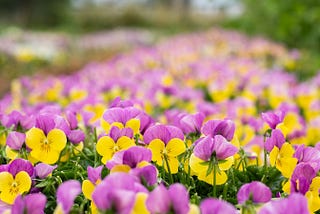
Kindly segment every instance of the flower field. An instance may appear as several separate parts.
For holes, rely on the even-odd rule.
[[[214,213],[314,213],[320,210],[320,74],[305,82],[298,82],[293,73],[286,72],[294,69],[300,52],[288,50],[281,45],[259,38],[249,38],[238,33],[219,29],[212,29],[208,31],[176,36],[153,45],[137,48],[125,54],[120,54],[103,63],[92,63],[71,75],[22,77],[12,82],[11,92],[4,96],[0,103],[0,213],[130,213],[134,214],[147,213],[201,213],[205,214]]]

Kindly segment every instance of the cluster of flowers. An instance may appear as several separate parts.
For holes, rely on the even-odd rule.
[[[24,62],[29,62],[37,60],[41,60],[53,63],[66,56],[70,51],[75,52],[79,51],[84,52],[93,49],[97,50],[110,49],[119,49],[125,47],[134,47],[140,45],[147,45],[153,43],[153,37],[151,33],[141,30],[125,29],[121,29],[113,31],[86,34],[78,37],[73,36],[73,38],[65,34],[24,31],[17,28],[10,28],[0,35],[0,53],[14,58],[19,61]]]
[[[151,48],[141,48],[101,64],[91,64],[71,76],[40,78],[23,77],[12,84],[12,91],[0,101],[1,118],[0,143],[1,147],[0,166],[0,210],[4,212],[21,213],[37,211],[50,213],[89,212],[100,213],[236,213],[240,210],[245,213],[310,213],[320,209],[320,178],[318,174],[320,167],[320,75],[304,83],[297,82],[293,75],[286,73],[284,68],[293,67],[298,53],[286,51],[282,46],[260,39],[249,39],[239,34],[215,29],[207,32],[174,37]]]

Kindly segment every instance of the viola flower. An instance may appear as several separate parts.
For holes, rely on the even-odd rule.
[[[101,125],[108,134],[111,128],[111,127],[115,126],[121,129],[124,128],[131,128],[134,133],[134,135],[139,133],[140,129],[140,120],[137,118],[140,113],[141,115],[141,111],[136,108],[132,107],[121,108],[119,107],[116,107],[108,109],[103,113],[102,121],[101,119]]]
[[[304,145],[300,145],[298,146],[297,146],[293,157],[297,158],[298,159],[298,163],[306,163],[310,164],[311,168],[312,166],[316,172],[320,170],[320,152],[318,149],[311,147],[307,147]]]
[[[52,166],[47,164],[41,163],[39,163],[34,167],[35,171],[35,176],[41,179],[43,179],[49,176],[50,174],[51,176],[52,171],[56,169],[57,167],[57,165]]]
[[[83,181],[82,186],[82,191],[85,197],[91,201],[91,212],[94,213],[98,213],[97,207],[96,206],[92,200],[92,194],[97,184],[98,185],[101,181],[101,172],[103,168],[103,166],[101,166],[94,168],[90,166],[87,167],[88,175],[88,179]]]
[[[46,200],[46,196],[41,193],[37,193],[33,194],[29,194],[24,197],[23,197],[19,195],[15,200],[11,210],[12,213],[15,214],[31,213],[44,214],[44,211],[47,199]]]
[[[110,173],[118,172],[122,172],[129,173],[137,177],[148,184],[149,186],[154,185],[157,181],[157,170],[155,166],[150,163],[152,155],[150,150],[140,146],[134,146],[125,150],[114,155],[112,160],[108,161],[106,165],[109,170],[110,168]]]
[[[266,139],[265,145],[265,149],[269,152],[271,152],[275,145],[276,146],[280,149],[285,142],[285,139],[281,131],[276,129],[273,129],[271,133],[271,136]]]
[[[210,198],[206,198],[208,199],[203,200],[200,205],[200,209],[202,214],[226,214],[224,213],[233,214],[237,214],[238,212],[236,208],[231,204],[225,201],[218,199]]]
[[[227,179],[227,175],[224,171],[229,169],[233,164],[234,160],[233,155],[237,154],[238,148],[233,145],[226,140],[223,136],[219,135],[215,135],[213,138],[210,136],[205,137],[198,141],[194,148],[193,153],[190,158],[189,164],[192,170],[197,173],[198,179],[206,182],[212,185],[216,184],[220,185],[225,183]],[[216,183],[214,184],[214,173],[216,174]]]
[[[57,206],[54,212],[56,214],[62,214],[69,213],[73,205],[75,197],[81,193],[81,186],[79,182],[80,181],[73,180],[69,180],[67,181],[66,181],[61,184],[60,185],[57,190]]]
[[[270,112],[272,111],[263,113],[262,112],[261,116],[263,120],[264,121],[268,124],[271,129],[276,129],[277,125],[281,123],[282,123],[283,120],[285,116],[285,112],[280,110],[281,111]]]
[[[270,153],[270,162],[271,166],[276,166],[277,169],[281,172],[284,177],[289,178],[292,174],[296,166],[298,161],[297,158],[293,158],[294,150],[290,144],[288,143],[284,143],[280,149],[276,146],[274,147]]]
[[[131,129],[125,128],[121,130],[117,127],[112,127],[110,131],[110,132],[109,136],[104,136],[99,139],[96,145],[96,149],[98,153],[102,156],[101,162],[104,164],[113,157],[113,155],[119,151],[127,149],[130,147],[135,145],[133,137],[133,134]]]
[[[10,147],[11,149],[16,150],[20,150],[23,145],[24,141],[25,141],[25,137],[26,137],[24,133],[17,132],[15,131],[10,131],[6,139],[6,145]]]
[[[272,194],[270,189],[266,185],[262,183],[257,181],[253,181],[253,182],[242,185],[237,194],[237,199],[239,204],[244,204],[249,200],[256,204],[261,203],[265,203],[271,200]]]
[[[93,192],[92,197],[93,201],[97,207],[101,212],[111,211],[117,213],[130,213],[133,209],[136,199],[136,192],[142,192],[146,193],[148,192],[141,184],[137,183],[134,177],[128,174],[118,172],[120,173],[114,173],[107,176],[100,184],[96,186],[95,190]]]
[[[44,133],[41,129],[37,128],[31,128],[26,134],[26,144],[31,150],[30,155],[37,160],[47,164],[53,164],[57,162],[59,158],[61,151],[65,148],[67,140],[65,133],[62,130],[58,129],[51,129],[46,136]]]
[[[290,194],[288,198],[286,198],[274,201],[269,201],[271,202],[267,203],[260,209],[259,214],[272,214],[276,213],[283,214],[287,213],[298,214],[309,214],[310,212],[308,208],[308,206],[307,199],[302,195],[298,193],[292,193],[294,194]]]
[[[178,183],[170,185],[170,186],[168,190],[162,185],[160,185],[153,190],[149,195],[146,201],[146,205],[148,209],[152,214],[161,213],[171,213],[169,212],[180,214],[188,213],[190,208],[189,203],[189,197],[188,192],[184,186],[181,184]]]
[[[29,191],[31,187],[31,179],[28,173],[24,171],[20,171],[15,175],[10,174],[12,173],[6,172],[1,172],[0,175],[0,199],[4,202],[9,204],[13,204],[17,196]]]
[[[178,172],[179,162],[177,158],[180,155],[185,152],[186,148],[184,141],[184,136],[182,132],[179,128],[173,126],[159,125],[154,126],[147,129],[144,135],[144,143],[148,144],[148,148],[152,151],[152,161],[155,161],[158,166],[164,166],[165,170],[174,174]]]
[[[202,128],[202,133],[207,136],[209,135],[212,137],[217,136],[215,135],[220,135],[222,136],[229,141],[231,141],[233,138],[235,131],[235,125],[233,121],[229,120],[210,120],[205,123]]]
[[[185,134],[196,133],[200,133],[202,124],[205,118],[205,116],[203,113],[199,113],[198,111],[198,113],[190,115],[184,115],[179,121],[179,126],[181,129]]]

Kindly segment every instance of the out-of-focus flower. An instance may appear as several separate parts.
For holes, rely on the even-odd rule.
[[[238,212],[236,208],[231,204],[225,201],[218,199],[210,198],[206,198],[208,199],[203,200],[200,205],[200,209],[202,214],[226,214],[224,213],[233,214],[237,214]]]
[[[146,201],[146,205],[148,209],[152,214],[161,213],[168,213],[172,212],[174,213],[181,214],[188,213],[190,208],[189,205],[189,197],[188,193],[186,189],[182,184],[177,183],[171,185],[168,190],[162,185],[160,185],[153,190],[149,195],[149,196]]]
[[[252,201],[252,202],[257,204],[260,203],[265,203],[271,200],[272,194],[270,189],[264,184],[260,182],[256,181],[242,185],[237,194],[237,199],[239,204],[243,204],[247,202],[245,201]]]
[[[33,194],[29,194],[23,197],[20,195],[16,198],[12,207],[11,212],[13,214],[22,214],[27,213],[42,214],[44,213],[44,209],[46,205],[46,200],[47,202],[46,196],[41,193],[37,193]]]
[[[203,134],[207,135],[205,136],[211,135],[209,136],[213,137],[216,135],[221,135],[230,142],[233,138],[235,130],[235,125],[233,121],[229,120],[210,120],[203,125],[202,130]]]
[[[79,181],[75,180],[69,180],[59,185],[57,192],[57,206],[54,212],[56,214],[65,214],[69,213],[72,208],[73,204],[74,204],[74,200],[78,194],[79,195],[81,192],[81,186]]]

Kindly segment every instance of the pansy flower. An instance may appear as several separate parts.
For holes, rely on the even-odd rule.
[[[184,141],[184,136],[182,132],[179,128],[173,126],[165,125],[155,125],[146,130],[144,137],[144,143],[148,145],[148,147],[152,152],[152,161],[155,161],[157,165],[162,166],[169,172],[169,171],[173,174],[178,173],[179,162],[177,158],[180,155],[185,152],[186,148]]]
[[[98,153],[102,156],[101,162],[104,164],[113,157],[113,155],[119,151],[127,149],[130,147],[135,145],[133,137],[133,133],[132,129],[128,128],[119,129],[118,127],[112,127],[110,131],[110,132],[109,136],[104,136],[99,139],[96,145],[96,149]]]
[[[237,154],[238,148],[233,145],[229,142],[221,135],[215,135],[213,138],[210,136],[205,137],[198,141],[194,148],[193,153],[190,158],[190,166],[193,171],[197,173],[198,179],[206,182],[214,186],[214,181],[215,179],[215,184],[220,185],[225,183],[227,179],[227,175],[224,171],[229,169],[233,164],[234,160],[233,155]]]

